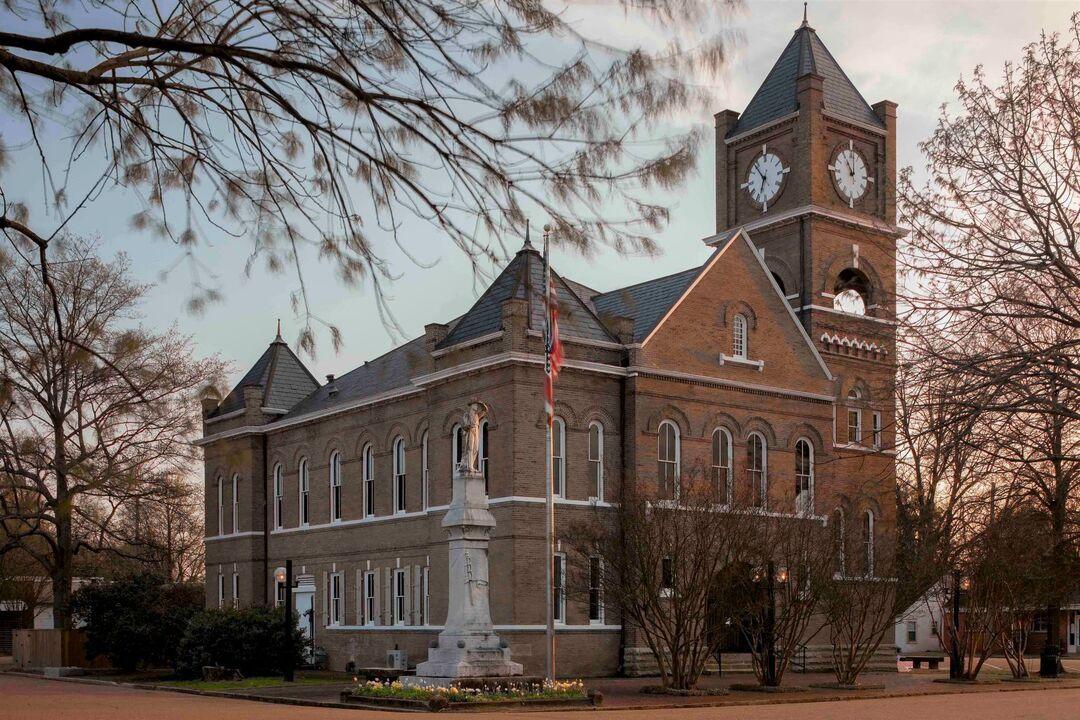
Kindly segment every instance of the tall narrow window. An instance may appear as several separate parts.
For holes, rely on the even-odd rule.
[[[861,413],[859,409],[848,409],[847,414],[848,420],[847,424],[848,434],[848,442],[852,444],[861,444]]]
[[[604,498],[604,463],[603,459],[604,449],[603,426],[598,420],[589,424],[589,442],[588,459],[591,479],[593,482],[595,499],[602,502]]]
[[[225,585],[225,576],[220,571],[218,574],[218,607],[220,608],[224,607],[226,594]]]
[[[429,588],[429,580],[430,570],[429,566],[423,566],[421,576],[421,585],[420,600],[421,598],[419,625],[426,625],[430,622],[429,613],[429,601],[430,597]]]
[[[490,490],[489,475],[489,426],[486,421],[481,424],[480,443],[478,458],[481,473],[483,474],[485,486],[485,494],[489,494]]]
[[[275,579],[274,584],[275,591],[274,600],[275,607],[284,607],[285,603],[286,586],[284,582]]]
[[[732,353],[735,358],[746,359],[748,355],[747,326],[747,321],[745,316],[741,314],[734,315],[732,323]]]
[[[751,433],[748,438],[747,447],[747,477],[750,495],[756,506],[763,509],[767,507],[768,490],[767,485],[767,465],[766,444],[762,435],[758,433]]]
[[[407,622],[406,609],[406,599],[407,595],[406,580],[406,576],[407,570],[403,568],[394,569],[393,584],[393,616],[392,620],[394,625],[405,625]]]
[[[406,509],[406,485],[405,442],[402,437],[397,437],[393,443],[393,475],[394,479],[393,490],[393,497],[395,513],[404,513]]]
[[[460,425],[455,424],[451,430],[452,449],[451,460],[452,458],[451,479],[461,460],[461,450],[463,442],[463,430]]]
[[[363,613],[362,624],[370,626],[376,624],[376,573],[373,571],[365,571],[363,578]]]
[[[834,534],[835,553],[837,564],[836,572],[841,577],[846,577],[847,573],[846,560],[846,539],[845,518],[843,508],[837,508],[833,515],[834,527]]]
[[[814,509],[813,494],[814,468],[813,447],[807,439],[801,439],[796,442],[795,453],[795,480],[796,512],[805,515],[812,515]]]
[[[730,433],[724,428],[716,428],[712,436],[712,447],[711,460],[713,489],[717,497],[722,497],[727,505],[733,504],[732,469],[732,439]]]
[[[672,594],[675,582],[675,570],[673,558],[664,556],[661,560],[661,593],[663,597],[668,597]]]
[[[866,575],[873,576],[875,569],[874,527],[875,521],[873,510],[867,510],[865,514],[863,532],[863,538]]]
[[[554,562],[553,583],[553,589],[552,593],[553,601],[553,614],[555,622],[560,623],[565,623],[565,582],[566,560],[565,554],[561,553],[556,553],[553,558]]]
[[[662,421],[658,429],[658,477],[662,491],[669,494],[677,500],[679,496],[679,446],[680,440],[678,430],[674,423],[667,421]]]
[[[565,453],[565,424],[562,418],[555,417],[552,424],[552,473],[553,493],[557,498],[565,495],[566,460]]]
[[[589,558],[589,585],[588,592],[589,614],[589,619],[591,623],[602,624],[604,619],[604,613],[602,591],[602,562],[601,558],[594,556]]]
[[[342,588],[342,572],[330,573],[329,580],[328,596],[329,600],[329,625],[336,626],[341,624],[343,613]]]
[[[240,599],[240,577],[239,573],[235,572],[232,575],[232,607],[237,608],[239,607]]]
[[[342,491],[341,460],[340,453],[335,451],[331,454],[329,466],[330,496],[330,518],[332,522],[339,522],[342,518]]]
[[[309,494],[310,488],[308,466],[308,462],[305,458],[300,460],[298,471],[299,519],[299,525],[304,526],[309,525],[310,515],[309,516],[310,504]]]
[[[880,412],[875,411],[872,415],[872,443],[874,448],[882,448],[882,418]]]
[[[217,525],[218,535],[225,535],[224,520],[224,482],[223,478],[219,476],[217,479]]]
[[[374,483],[374,456],[372,444],[368,444],[364,446],[362,454],[363,507],[363,517],[370,517],[374,515],[375,502]]]
[[[429,451],[428,432],[424,431],[421,440],[421,506],[423,510],[427,510],[429,503]]]
[[[234,474],[232,478],[231,488],[232,494],[232,517],[231,519],[232,523],[231,530],[233,534],[239,533],[239,491],[240,479],[238,474]]]
[[[275,465],[273,474],[274,510],[274,527],[278,529],[283,528],[284,516],[284,492],[283,469],[280,463]]]

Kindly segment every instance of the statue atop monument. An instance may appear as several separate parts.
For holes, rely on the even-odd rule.
[[[480,449],[481,427],[488,414],[488,408],[483,402],[474,401],[469,404],[462,417],[462,433],[458,471],[465,473],[478,473],[480,469]]]

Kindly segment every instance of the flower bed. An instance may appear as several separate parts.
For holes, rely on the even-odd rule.
[[[601,697],[598,693],[587,693],[581,681],[505,682],[493,685],[485,684],[474,686],[465,683],[431,687],[405,684],[399,681],[383,682],[374,680],[359,683],[354,689],[342,693],[342,700],[346,702],[392,707],[435,710],[476,708],[479,704],[486,707],[498,706],[539,705],[586,705],[599,704]]]

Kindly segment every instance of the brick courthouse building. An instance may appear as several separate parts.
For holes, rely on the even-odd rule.
[[[848,556],[871,565],[874,549],[894,528],[893,422],[895,241],[895,103],[868,105],[809,26],[802,24],[742,114],[727,110],[716,115],[716,233],[704,240],[701,265],[669,276],[606,292],[588,288],[554,272],[567,360],[558,381],[555,462],[558,485],[556,536],[573,518],[613,502],[622,478],[655,483],[660,494],[672,491],[660,478],[690,464],[711,465],[733,493],[744,487],[767,511],[847,524]],[[474,305],[455,321],[427,324],[424,335],[321,385],[278,337],[223,402],[205,401],[205,449],[207,598],[211,605],[269,603],[284,596],[272,575],[290,557],[299,576],[296,598],[306,630],[328,653],[330,667],[380,665],[395,646],[407,651],[411,662],[421,661],[446,616],[447,540],[440,523],[450,498],[458,419],[469,400],[480,399],[490,408],[482,452],[496,527],[491,544],[492,613],[496,627],[528,674],[542,673],[544,658],[544,458],[542,258],[527,242]],[[642,659],[608,607],[569,598],[557,603],[559,674],[574,676],[611,674]]]

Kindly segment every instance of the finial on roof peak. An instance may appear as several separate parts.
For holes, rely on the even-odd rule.
[[[526,220],[526,229],[524,242],[519,252],[525,251],[533,249],[530,238],[530,222],[528,218]]]
[[[808,21],[808,2],[804,2],[804,13],[802,22],[801,27],[808,28],[810,27]]]
[[[277,325],[276,336],[274,342],[284,342],[281,333],[281,322],[279,317],[277,320]]]

